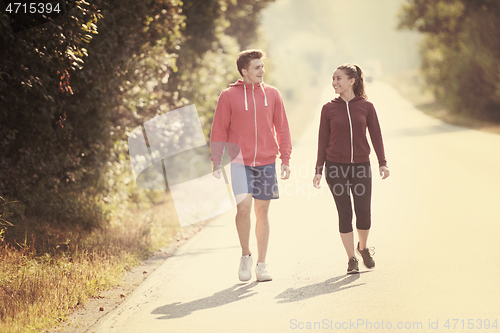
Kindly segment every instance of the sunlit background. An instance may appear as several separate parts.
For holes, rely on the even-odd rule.
[[[398,13],[404,0],[385,0],[377,1],[363,0],[351,1],[323,0],[313,1],[283,0],[272,3],[262,12],[262,31],[272,57],[276,59],[276,81],[282,84],[295,80],[306,86],[315,85],[325,76],[329,76],[336,67],[344,62],[357,63],[369,73],[379,79],[385,74],[401,73],[419,67],[418,43],[421,39],[420,33],[398,30]]]
[[[308,237],[319,253],[325,252],[324,244],[341,245],[333,241],[336,218],[330,214],[335,208],[329,193],[317,200],[296,196],[303,188],[310,196],[320,106],[336,96],[330,86],[332,73],[341,63],[356,63],[363,69],[368,86],[368,98],[375,104],[381,120],[389,164],[393,173],[388,181],[374,182],[373,213],[379,223],[372,234],[382,253],[401,255],[398,260],[381,260],[385,268],[378,271],[372,314],[383,308],[407,311],[425,317],[428,312],[446,314],[452,304],[462,317],[474,309],[491,319],[498,308],[498,251],[498,177],[500,149],[499,137],[483,131],[500,132],[500,1],[496,0],[127,0],[64,1],[59,13],[47,16],[13,13],[8,1],[0,2],[0,229],[0,332],[40,332],[62,321],[80,305],[120,282],[126,271],[164,247],[179,244],[204,228],[205,222],[181,228],[168,185],[158,190],[139,188],[132,171],[128,142],[130,134],[148,121],[182,107],[195,104],[201,127],[200,134],[207,142],[219,93],[239,78],[234,58],[244,49],[261,48],[267,53],[265,82],[278,88],[284,98],[294,142],[299,148],[292,153],[292,166],[308,170],[289,181],[290,191],[273,207],[287,215],[297,228],[282,224],[288,220],[273,219],[286,237],[271,252],[294,264],[322,266],[303,251],[290,258],[287,252]],[[329,271],[323,271],[326,293],[318,283],[298,287],[292,300],[317,299],[343,288],[344,266],[333,284]],[[223,286],[205,303],[194,300],[204,310],[215,302],[224,311],[224,301],[216,297]],[[227,240],[236,241],[235,230],[227,228]],[[357,297],[367,290],[362,287],[349,289]],[[300,224],[314,217],[326,224]],[[337,249],[335,261],[344,262],[342,249]]]

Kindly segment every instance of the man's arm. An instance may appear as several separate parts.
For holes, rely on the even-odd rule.
[[[210,139],[210,146],[211,150],[214,174],[217,178],[220,178],[220,170],[223,153],[225,147],[227,143],[227,135],[229,127],[230,121],[230,104],[223,92],[219,97],[213,120]],[[219,177],[215,175],[216,170],[219,169],[218,173]]]
[[[283,179],[288,179],[290,174],[289,163],[290,158],[292,149],[291,139],[291,135],[287,118],[283,101],[278,91],[277,90],[274,108],[274,115],[273,119],[280,153],[280,157],[282,161],[282,165],[287,166],[283,168],[281,174]]]

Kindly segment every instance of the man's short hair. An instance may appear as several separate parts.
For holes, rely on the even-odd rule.
[[[238,56],[236,61],[238,70],[241,75],[243,76],[242,71],[242,69],[248,69],[248,68],[252,59],[261,59],[265,57],[265,53],[263,51],[256,49],[252,49],[250,50],[246,50],[241,52]]]

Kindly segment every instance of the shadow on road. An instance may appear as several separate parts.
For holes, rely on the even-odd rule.
[[[366,272],[363,272],[359,274],[345,275],[336,277],[326,280],[326,281],[296,289],[292,288],[287,289],[276,297],[276,299],[282,299],[277,303],[286,303],[295,302],[314,297],[321,295],[328,294],[336,292],[358,286],[364,285],[365,283],[352,284],[358,279],[359,279],[361,274]]]
[[[216,293],[211,296],[196,300],[191,302],[185,303],[178,302],[159,307],[152,311],[152,314],[163,315],[163,316],[156,319],[171,319],[184,317],[195,311],[200,310],[218,307],[224,305],[247,298],[257,293],[256,292],[250,293],[250,289],[257,285],[259,282],[254,282],[249,284],[237,284],[232,287]]]

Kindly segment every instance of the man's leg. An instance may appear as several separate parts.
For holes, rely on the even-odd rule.
[[[250,255],[251,253],[249,245],[249,241],[251,225],[251,220],[250,218],[252,202],[252,195],[247,193],[238,195],[242,197],[240,202],[237,206],[237,212],[235,220],[236,222],[236,226],[242,250],[242,255]]]
[[[270,231],[268,215],[269,208],[271,200],[261,200],[255,199],[256,228],[256,234],[258,250],[258,262],[265,263],[265,258],[266,258],[269,236]]]

